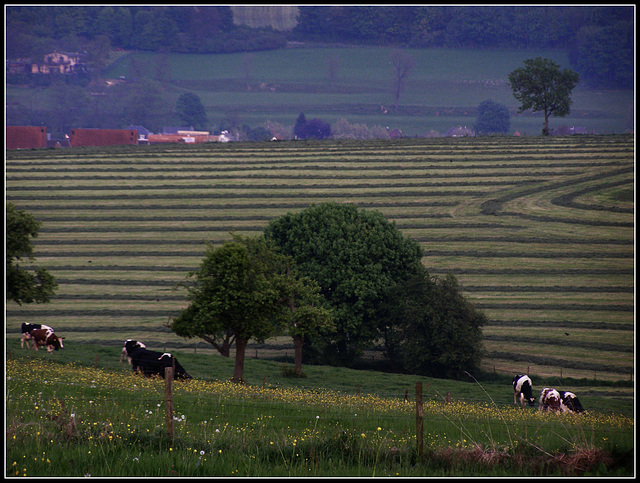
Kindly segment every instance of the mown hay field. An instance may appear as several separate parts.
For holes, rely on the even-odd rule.
[[[634,174],[634,136],[626,135],[561,137],[415,138],[390,141],[306,141],[188,145],[168,145],[16,151],[6,152],[6,200],[33,214],[43,224],[35,244],[36,263],[51,270],[60,288],[50,304],[20,306],[8,301],[6,311],[6,337],[16,338],[21,322],[46,323],[66,337],[65,344],[94,343],[120,345],[125,338],[137,338],[157,349],[182,348],[213,352],[205,343],[177,338],[164,325],[186,305],[185,293],[174,288],[203,258],[206,241],[219,244],[230,238],[230,232],[258,235],[271,219],[322,202],[354,203],[363,209],[380,211],[402,231],[425,247],[424,265],[435,275],[455,273],[466,295],[486,314],[484,370],[508,375],[524,371],[544,377],[567,377],[606,380],[632,380],[634,359]],[[285,337],[250,346],[257,356],[293,354]],[[382,359],[381,352],[374,350],[367,357]]]

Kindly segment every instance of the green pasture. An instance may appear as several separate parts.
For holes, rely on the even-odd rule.
[[[147,52],[130,52],[120,56],[102,72],[102,78],[157,79],[158,66],[170,74],[161,80],[167,104],[172,109],[181,93],[190,92],[199,96],[205,108],[212,130],[219,128],[221,122],[231,119],[238,123],[256,127],[268,120],[291,128],[301,111],[308,119],[319,118],[331,124],[342,118],[352,123],[401,129],[406,137],[425,136],[433,130],[443,136],[451,127],[462,126],[472,127],[476,119],[475,108],[487,98],[507,106],[512,113],[510,132],[534,137],[541,133],[543,122],[541,114],[517,113],[518,106],[507,81],[508,73],[523,65],[524,60],[539,56],[552,59],[563,67],[571,67],[564,51],[537,50],[408,49],[416,62],[400,98],[399,109],[395,110],[392,89],[393,72],[389,58],[394,49],[378,47],[321,48],[317,47],[233,54],[159,54]],[[572,94],[571,114],[564,118],[552,118],[551,127],[578,126],[599,134],[620,133],[634,129],[634,91],[593,90],[580,83]],[[40,106],[55,107],[57,102],[51,89],[29,89],[7,86],[7,102],[35,110]],[[332,85],[328,66],[331,61],[339,67]]]
[[[6,365],[6,477],[241,476],[363,476],[630,476],[632,472],[633,425],[630,388],[592,386],[580,396],[590,412],[585,415],[551,414],[514,406],[509,381],[481,384],[474,381],[459,382],[339,368],[308,367],[308,378],[284,378],[283,363],[248,359],[245,372],[250,384],[231,384],[218,376],[228,371],[233,361],[204,353],[174,352],[185,367],[193,368],[191,382],[173,382],[171,422],[174,436],[169,437],[164,382],[135,375],[118,361],[120,348],[92,344],[93,350],[71,345],[67,351],[50,354],[26,352],[11,340],[11,356]],[[416,426],[416,383],[422,384],[422,431]],[[418,453],[418,433],[423,443]]]
[[[325,201],[350,203],[380,212],[424,247],[423,263],[433,275],[455,274],[466,296],[488,316],[483,370],[508,375],[527,371],[534,375],[627,382],[632,380],[635,300],[634,139],[629,135],[552,138],[520,137],[403,139],[391,141],[323,141],[110,147],[11,151],[6,154],[6,199],[34,215],[43,224],[35,243],[37,264],[48,268],[60,284],[56,296],[49,304],[19,306],[10,302],[5,313],[8,340],[17,338],[21,322],[47,323],[66,336],[69,344],[108,339],[109,344],[121,344],[126,338],[138,338],[155,348],[197,347],[197,341],[180,339],[165,328],[168,321],[186,305],[185,293],[175,287],[202,261],[206,242],[221,244],[235,233],[258,235],[271,219]],[[279,342],[267,340],[257,354],[262,359],[293,354]],[[383,363],[381,349],[374,346],[362,361]]]

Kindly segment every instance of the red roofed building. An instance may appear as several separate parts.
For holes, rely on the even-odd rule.
[[[138,131],[134,129],[133,130],[111,129],[94,129],[90,128],[80,129],[71,129],[69,140],[71,147],[100,146],[121,145],[138,145]]]
[[[6,126],[6,149],[22,149],[43,148],[47,148],[47,138],[46,127],[42,126]]]

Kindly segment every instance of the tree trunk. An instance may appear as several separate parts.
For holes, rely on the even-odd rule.
[[[302,358],[303,340],[303,336],[299,335],[293,336],[294,342],[295,364],[295,370],[298,375],[302,375]]]
[[[236,337],[236,349],[234,371],[232,382],[243,382],[243,373],[246,347],[248,343],[248,339],[239,337]]]
[[[549,119],[550,113],[545,109],[544,115],[545,117],[545,126],[543,130],[543,135],[547,136],[550,134],[549,129]]]

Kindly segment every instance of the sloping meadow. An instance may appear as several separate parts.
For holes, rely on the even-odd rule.
[[[18,339],[21,322],[46,323],[66,338],[65,344],[121,344],[127,338],[141,339],[149,348],[212,351],[204,343],[178,338],[165,326],[186,304],[185,293],[174,288],[203,258],[206,242],[219,244],[229,239],[231,232],[257,236],[271,219],[323,202],[354,203],[362,209],[379,211],[425,248],[424,264],[433,275],[455,274],[468,298],[486,313],[484,370],[505,374],[527,372],[543,378],[562,377],[628,381],[632,379],[634,346],[634,141],[631,135],[551,137],[440,138],[358,142],[351,141],[244,143],[146,146],[16,151],[6,152],[6,199],[43,222],[35,247],[37,265],[50,269],[60,286],[52,303],[41,305],[6,304],[7,338]],[[269,351],[269,341],[256,347],[255,354],[294,354],[281,347],[287,340],[278,338],[278,350]]]

